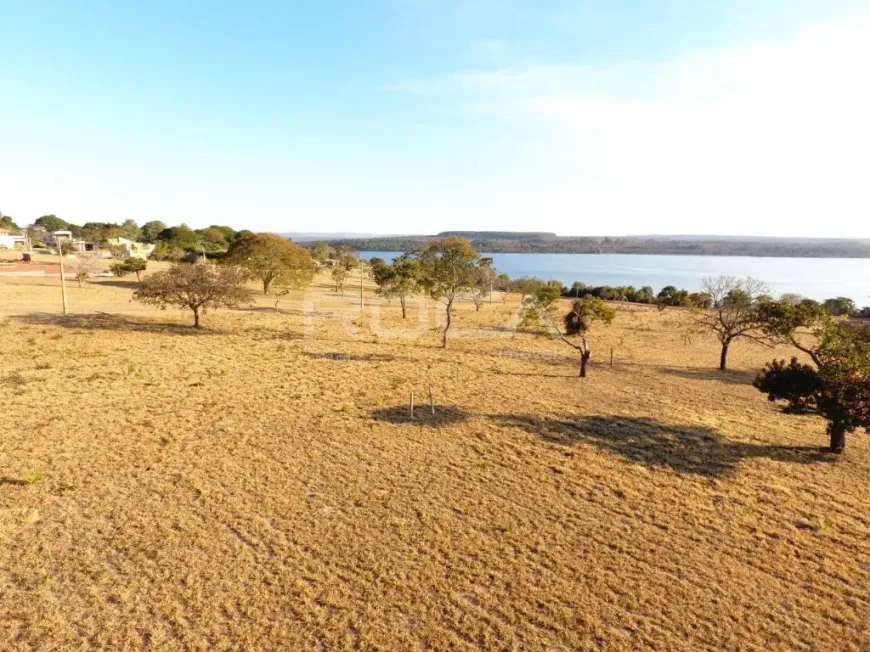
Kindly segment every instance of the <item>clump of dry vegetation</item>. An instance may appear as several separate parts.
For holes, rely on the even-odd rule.
[[[803,649],[860,649],[870,638],[870,439],[855,435],[845,457],[826,454],[821,417],[784,415],[750,384],[766,361],[794,354],[792,345],[770,350],[745,342],[730,348],[728,372],[713,370],[720,345],[714,338],[683,337],[691,322],[686,311],[619,306],[612,325],[594,331],[596,350],[588,379],[576,378],[576,356],[556,337],[510,330],[521,307],[518,295],[477,311],[471,302],[455,302],[449,350],[442,350],[444,305],[411,301],[406,307],[377,298],[367,281],[366,311],[335,293],[326,273],[279,315],[265,296],[254,307],[215,312],[200,330],[190,328],[190,313],[130,302],[131,289],[97,279],[87,288],[70,287],[70,317],[60,317],[59,287],[54,279],[10,279],[0,282],[0,401],[0,649],[227,649]],[[408,394],[425,397],[432,385],[436,414],[424,403],[413,421],[408,414]]]

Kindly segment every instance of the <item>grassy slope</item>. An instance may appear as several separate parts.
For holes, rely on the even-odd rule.
[[[459,326],[488,328],[489,339],[456,338],[445,353],[434,330],[418,340],[375,336],[371,317],[319,284],[312,292],[318,315],[313,336],[304,338],[299,299],[278,315],[266,308],[209,314],[201,334],[184,327],[184,313],[151,311],[129,301],[130,287],[119,281],[71,291],[72,317],[59,320],[57,280],[0,280],[0,641],[1,649],[68,649],[83,642],[106,648],[208,649],[213,647],[438,649],[469,648],[581,649],[585,647],[683,649],[855,648],[870,639],[870,514],[870,439],[854,435],[842,460],[817,452],[826,441],[821,420],[783,416],[747,383],[771,351],[735,345],[732,372],[719,376],[714,342],[684,339],[679,311],[621,310],[615,325],[595,331],[592,375],[580,382],[571,349],[554,340],[502,331],[516,304],[460,309]],[[405,418],[410,390],[421,404],[431,383],[439,406],[436,417]],[[397,305],[382,306],[381,325],[400,326]],[[612,345],[618,362],[611,370],[605,361]]]

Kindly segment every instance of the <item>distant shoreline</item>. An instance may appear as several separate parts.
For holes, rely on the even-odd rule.
[[[755,258],[811,259],[809,260],[826,259],[861,260],[870,259],[870,254],[864,255],[810,255],[776,254],[718,253],[672,253],[631,251],[627,252],[619,251],[593,252],[541,251],[505,251],[483,250],[478,249],[481,255],[496,254],[541,255],[585,255],[606,256],[613,255],[681,257],[702,256],[706,257]],[[362,253],[406,253],[406,250],[398,249],[380,249],[353,248]]]
[[[870,240],[841,240],[748,238],[744,239],[669,239],[662,237],[622,237],[618,238],[564,237],[547,234],[464,232],[446,232],[435,236],[411,236],[360,238],[332,238],[324,241],[334,247],[347,246],[360,251],[411,251],[420,250],[433,239],[455,235],[468,238],[478,251],[491,253],[568,254],[615,254],[683,256],[730,256],[792,258],[842,258],[857,259],[870,258]],[[300,242],[305,246],[314,245],[316,241]]]

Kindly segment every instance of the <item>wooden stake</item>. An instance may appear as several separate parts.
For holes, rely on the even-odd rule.
[[[413,392],[410,392],[410,418],[413,419],[414,417],[414,396]]]
[[[431,414],[435,415],[434,399],[433,394],[432,387],[433,386],[429,385],[429,398]]]
[[[611,347],[610,350],[610,367],[613,367],[613,347]]]
[[[63,315],[68,315],[68,307],[65,272],[63,261],[63,255],[62,248],[63,240],[61,239],[55,238],[55,242],[57,246],[59,257],[59,266],[62,294]]]

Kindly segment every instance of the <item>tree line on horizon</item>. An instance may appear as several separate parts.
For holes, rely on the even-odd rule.
[[[808,239],[759,240],[750,238],[740,239],[703,240],[672,238],[560,236],[547,233],[476,232],[445,232],[436,236],[403,236],[368,238],[340,238],[326,241],[332,247],[346,246],[361,251],[417,251],[425,247],[430,241],[441,238],[448,234],[457,234],[461,237],[468,237],[476,250],[489,253],[545,253],[691,255],[772,257],[870,258],[870,240],[834,240],[828,241]]]
[[[18,233],[27,230],[34,246],[42,246],[46,235],[56,231],[69,231],[75,239],[106,247],[109,241],[118,238],[156,245],[151,257],[156,260],[179,260],[191,252],[214,254],[227,251],[232,242],[253,232],[246,230],[238,231],[229,226],[213,225],[196,230],[183,223],[172,227],[159,220],[148,221],[140,226],[130,218],[120,223],[106,222],[87,222],[81,225],[69,222],[51,213],[37,218],[31,226],[19,227],[10,216],[0,216],[0,229]]]

